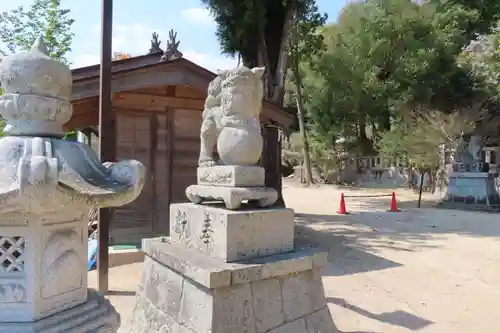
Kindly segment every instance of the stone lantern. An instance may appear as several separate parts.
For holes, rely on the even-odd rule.
[[[48,57],[43,40],[39,38],[30,50],[6,57],[0,63],[0,83],[5,93],[0,98],[0,115],[8,122],[4,130],[6,136],[0,139],[0,333],[49,332],[117,332],[119,325],[119,316],[109,302],[102,296],[87,288],[87,217],[89,209],[124,205],[134,200],[141,192],[145,177],[145,167],[135,160],[101,164],[91,148],[82,143],[63,140],[63,126],[72,117],[72,106],[70,101],[72,86],[72,74],[67,65]]]

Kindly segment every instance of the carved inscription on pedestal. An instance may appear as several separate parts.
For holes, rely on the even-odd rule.
[[[212,221],[213,219],[209,213],[205,213],[205,217],[204,219],[203,226],[201,234],[201,238],[204,244],[209,244],[211,241],[211,235],[213,231],[212,228]]]
[[[186,226],[188,222],[187,212],[179,210],[177,210],[175,216],[175,233],[179,234],[181,237],[185,234],[186,230]]]

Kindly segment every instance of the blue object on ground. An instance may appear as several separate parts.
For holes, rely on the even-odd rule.
[[[97,256],[98,243],[97,239],[91,237],[88,241],[88,271],[90,271],[96,268]]]

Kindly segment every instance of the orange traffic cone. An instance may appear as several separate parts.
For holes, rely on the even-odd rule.
[[[339,210],[338,209],[337,214],[346,215],[348,214],[346,208],[345,200],[344,195],[345,194],[341,193],[341,198]]]
[[[395,192],[393,192],[392,195],[391,203],[389,212],[398,212],[400,211],[397,206],[397,202]]]

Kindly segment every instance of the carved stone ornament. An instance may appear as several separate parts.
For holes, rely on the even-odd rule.
[[[43,40],[39,37],[30,51],[4,57],[0,65],[0,83],[5,92],[0,98],[0,113],[7,123],[4,132],[8,135],[0,140],[0,198],[2,202],[0,213],[20,209],[26,212],[56,211],[62,207],[74,206],[87,207],[93,206],[98,207],[121,206],[134,200],[141,192],[145,179],[145,167],[139,162],[134,160],[101,164],[92,149],[83,143],[63,140],[63,125],[72,118],[72,106],[70,102],[72,81],[71,71],[66,65],[47,56]]]
[[[5,57],[0,64],[0,84],[5,92],[0,97],[0,114],[6,120],[5,137],[0,138],[0,333],[23,332],[117,332],[119,325],[119,316],[109,302],[101,295],[87,289],[87,233],[88,213],[90,209],[124,205],[139,197],[145,181],[145,168],[140,162],[132,160],[101,164],[92,149],[83,143],[63,140],[63,125],[72,118],[72,105],[70,101],[72,90],[72,73],[65,64],[49,57],[43,40],[39,37],[30,50]]]

